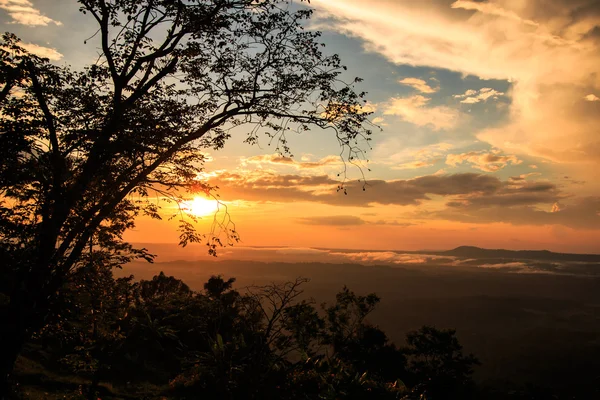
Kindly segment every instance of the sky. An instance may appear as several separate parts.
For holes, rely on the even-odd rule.
[[[335,190],[340,182],[339,173],[344,170],[336,140],[325,132],[313,132],[289,138],[294,158],[274,154],[265,141],[253,148],[243,143],[244,135],[234,136],[222,151],[211,152],[206,177],[217,186],[245,246],[275,246],[394,250],[447,249],[462,245],[517,249],[547,249],[556,251],[600,253],[600,49],[600,2],[588,0],[497,0],[482,1],[450,0],[311,0],[315,13],[309,27],[322,31],[327,52],[338,53],[351,74],[364,79],[358,89],[367,91],[372,121],[383,129],[374,133],[366,167],[348,169],[347,195]],[[79,13],[76,0],[0,0],[0,21],[3,31],[15,32],[30,51],[45,55],[58,64],[81,68],[97,59],[97,44],[92,37],[97,29],[90,18]],[[175,222],[141,219],[125,237],[133,242],[158,243],[179,241]],[[207,231],[212,221],[210,205],[198,201],[198,213],[204,215],[197,229]],[[368,183],[365,192],[357,181],[364,173]]]

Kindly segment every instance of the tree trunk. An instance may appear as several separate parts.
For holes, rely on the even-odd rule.
[[[3,318],[2,325],[0,329],[0,399],[4,400],[9,398],[12,390],[12,375],[17,357],[21,352],[26,341],[27,331],[23,323],[22,315],[15,314],[12,306]]]
[[[44,316],[37,311],[40,310],[48,311],[43,309],[47,304],[47,298],[38,292],[36,296],[26,294],[35,292],[21,290],[12,294],[10,302],[3,311],[0,319],[0,400],[9,398],[11,390],[12,376],[16,360],[21,353],[25,344],[30,338],[32,333],[43,326]]]
[[[100,382],[98,377],[98,373],[96,372],[92,378],[91,383],[89,387],[87,392],[87,396],[88,400],[95,400],[99,398],[97,395],[98,387],[99,389],[99,384]]]

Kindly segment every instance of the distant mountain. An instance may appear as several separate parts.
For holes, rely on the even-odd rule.
[[[461,246],[452,250],[432,252],[426,252],[429,254],[451,256],[465,258],[475,258],[480,259],[485,258],[523,260],[563,261],[576,262],[581,262],[600,263],[600,254],[583,254],[557,253],[546,250],[523,250],[487,249],[471,246]]]

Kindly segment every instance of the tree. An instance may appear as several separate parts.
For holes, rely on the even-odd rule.
[[[467,399],[471,393],[473,367],[479,364],[478,359],[471,354],[463,354],[462,347],[455,335],[456,331],[452,329],[439,329],[429,326],[423,326],[419,330],[407,333],[407,339],[408,347],[404,350],[409,357],[409,369],[412,374],[415,387],[415,392],[420,398],[431,399]]]
[[[204,291],[195,292],[179,279],[161,273],[150,280],[133,281],[133,277],[113,279],[111,268],[95,268],[72,276],[61,296],[63,307],[33,339],[27,355],[53,368],[53,372],[66,371],[88,381],[85,391],[90,399],[106,390],[106,382],[115,390],[132,390],[148,383],[158,386],[154,390],[169,398],[246,399],[404,399],[469,398],[472,368],[476,361],[472,355],[465,356],[453,330],[439,330],[426,326],[407,335],[408,348],[400,349],[390,342],[384,332],[366,321],[380,299],[375,294],[359,295],[345,287],[337,294],[335,303],[322,305],[323,313],[317,311],[314,300],[304,298],[302,287],[308,280],[300,278],[290,282],[234,289],[235,279],[213,276],[204,285]]]
[[[135,249],[121,238],[124,231],[134,225],[134,218],[141,213],[160,219],[159,205],[151,200],[154,195],[180,202],[188,191],[211,193],[216,189],[197,178],[203,173],[204,149],[221,149],[232,135],[246,131],[245,142],[255,144],[263,132],[278,152],[290,154],[285,134],[319,128],[333,132],[342,147],[345,159],[352,163],[363,156],[360,140],[369,140],[368,113],[363,112],[364,93],[356,93],[352,84],[341,82],[343,67],[338,56],[322,53],[318,32],[304,30],[303,24],[311,15],[311,10],[288,0],[79,0],[81,12],[98,25],[99,61],[78,72],[25,52],[14,35],[4,34],[0,48],[0,200],[0,255],[4,261],[1,272],[3,293],[9,300],[2,303],[0,380],[3,386],[26,339],[41,327],[68,276],[86,265],[91,258],[119,264],[139,257],[152,258],[145,249]],[[221,243],[232,244],[238,236],[230,219],[218,220],[205,238],[196,232],[188,219],[181,218],[181,244],[205,240],[212,254]]]

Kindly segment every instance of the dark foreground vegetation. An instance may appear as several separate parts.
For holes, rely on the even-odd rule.
[[[534,355],[536,346],[542,349],[559,332],[540,325],[535,338],[514,335],[509,321],[517,315],[506,301],[518,293],[500,287],[505,300],[501,308],[493,305],[495,297],[450,298],[448,293],[459,284],[494,294],[486,277],[453,273],[446,276],[394,269],[345,265],[271,264],[218,262],[185,267],[190,285],[162,273],[155,275],[127,266],[114,277],[111,268],[94,266],[80,272],[64,288],[45,327],[28,342],[11,379],[13,398],[20,399],[453,399],[593,399],[599,394],[591,379],[583,380],[583,356],[576,351],[581,336],[564,334],[549,353]],[[498,381],[514,372],[520,375],[549,373],[548,364],[568,348],[572,348],[571,356],[564,357],[563,374],[546,376],[556,385],[525,384],[519,387]],[[402,337],[397,334],[427,321],[448,326],[460,326],[459,335],[482,355],[483,365],[461,347],[455,331],[424,326]],[[343,269],[347,283],[365,293],[378,287],[383,294],[383,305],[375,294],[360,295],[345,287],[333,297],[325,296],[339,280]],[[515,274],[510,287],[516,288],[522,276],[528,287],[543,291],[547,280]],[[268,284],[268,279],[249,279],[247,274],[270,276],[277,270],[282,274],[277,284]],[[425,297],[435,292],[444,297],[437,302],[427,297],[409,301],[411,287]],[[473,369],[480,377],[483,370],[497,378],[495,384],[472,378]],[[302,279],[285,282],[292,275],[302,271],[315,276],[313,283]],[[220,270],[241,275],[240,283],[214,275]],[[518,318],[517,324],[526,328],[542,322],[530,315],[529,319]],[[147,280],[135,281],[127,272],[137,271]],[[597,364],[587,362],[587,375],[593,376]],[[488,280],[498,282],[510,277],[496,273]],[[560,286],[566,291],[577,282],[566,280]],[[317,304],[308,297],[327,298],[327,304]],[[487,319],[474,312],[478,304],[488,315]],[[571,328],[583,331],[583,326],[570,318]],[[486,342],[483,347],[473,345],[477,336]],[[498,357],[507,359],[505,365],[497,365]]]
[[[122,278],[134,273],[137,279],[150,279],[161,272],[182,278],[193,290],[201,290],[205,282],[213,275],[236,276],[236,286],[241,287],[289,281],[300,275],[311,279],[303,286],[305,298],[311,297],[320,302],[335,303],[335,293],[345,284],[358,294],[376,292],[381,301],[369,316],[369,322],[383,330],[391,341],[399,346],[404,345],[406,333],[424,325],[454,328],[465,352],[475,354],[481,362],[473,375],[480,399],[600,399],[600,319],[598,314],[600,301],[600,280],[586,272],[581,276],[546,273],[516,273],[510,268],[484,268],[468,265],[453,266],[430,264],[380,265],[332,264],[309,262],[267,262],[224,260],[225,255],[215,262],[177,261],[182,254],[170,256],[173,261],[159,262],[149,265],[141,262],[131,263],[114,273]],[[168,248],[158,246],[154,251],[169,254]],[[264,257],[277,258],[275,252],[268,252]]]
[[[234,286],[235,280],[214,276],[205,283],[202,291],[194,292],[182,281],[161,273],[150,280],[134,281],[132,276],[114,279],[111,268],[95,266],[78,274],[67,284],[47,323],[26,346],[27,350],[17,364],[17,372],[12,378],[15,398],[68,398],[293,399],[469,399],[476,395],[471,375],[478,362],[474,356],[464,354],[453,330],[440,330],[427,325],[407,335],[405,344],[399,347],[390,342],[385,333],[366,319],[380,301],[376,294],[359,295],[344,287],[336,296],[335,303],[317,306],[302,295],[303,278],[283,284],[247,287],[238,291]]]

